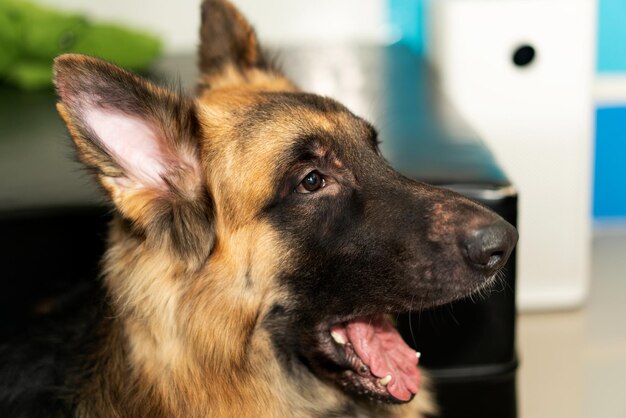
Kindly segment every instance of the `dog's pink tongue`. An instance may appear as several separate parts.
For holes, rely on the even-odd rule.
[[[389,393],[396,398],[403,401],[409,401],[412,395],[417,393],[419,386],[420,374],[417,368],[418,359],[416,351],[412,350],[404,341],[392,324],[383,317],[374,318],[370,317],[364,317],[349,322],[345,324],[346,333],[349,340],[352,344],[356,353],[369,368],[373,375],[383,379],[390,374],[391,378],[386,387]]]

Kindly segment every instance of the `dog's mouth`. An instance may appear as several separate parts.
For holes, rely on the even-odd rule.
[[[326,373],[347,392],[373,400],[391,403],[401,403],[410,401],[419,390],[421,377],[417,367],[420,355],[407,345],[386,315],[362,316],[332,324],[320,331],[319,347],[325,364]]]

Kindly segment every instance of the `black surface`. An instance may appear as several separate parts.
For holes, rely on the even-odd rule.
[[[53,91],[26,94],[0,85],[0,261],[3,266],[2,283],[3,291],[0,295],[0,338],[5,338],[34,318],[55,308],[48,302],[66,291],[80,299],[81,285],[95,285],[108,216],[95,186],[72,159],[70,142],[55,108]],[[287,72],[304,89],[335,97],[358,114],[372,121],[380,131],[382,151],[396,169],[411,178],[449,187],[490,206],[513,224],[516,218],[517,197],[505,175],[482,142],[437,92],[435,78],[424,61],[399,46],[388,48],[328,48],[284,51],[282,61]],[[422,364],[432,370],[444,417],[512,418],[516,416],[515,381],[515,269],[513,257],[506,267],[506,274],[485,299],[464,301],[438,309],[399,318],[399,328],[407,341],[423,352]],[[195,59],[192,55],[163,59],[151,76],[158,79],[179,79],[190,92],[196,80]]]
[[[20,331],[31,320],[48,316],[73,303],[75,296],[81,293],[85,288],[95,284],[99,273],[99,261],[104,250],[106,230],[109,214],[104,208],[92,207],[69,207],[52,209],[37,209],[15,212],[4,212],[0,218],[0,229],[2,233],[0,241],[0,263],[2,267],[1,281],[3,290],[0,294],[0,342],[4,341]]]
[[[437,417],[456,418],[511,418],[517,416],[516,375],[514,371],[492,375],[485,375],[469,380],[447,380],[439,383],[438,387],[437,398],[440,413]]]

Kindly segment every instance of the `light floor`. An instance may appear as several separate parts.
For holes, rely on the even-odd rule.
[[[521,314],[518,321],[518,348],[522,362],[519,377],[520,418],[626,418],[626,230],[595,230],[593,243],[592,276],[590,294],[587,305],[580,310],[565,312]]]

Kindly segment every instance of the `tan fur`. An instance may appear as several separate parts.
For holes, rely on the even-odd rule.
[[[278,72],[258,67],[259,49],[253,31],[231,5],[225,2],[228,11],[235,14],[235,20],[243,29],[245,69],[230,62],[201,76],[201,94],[193,104],[201,125],[199,152],[190,148],[191,139],[179,137],[184,130],[182,123],[168,121],[169,114],[149,113],[147,117],[156,123],[169,151],[185,164],[179,171],[168,173],[177,193],[139,186],[123,176],[123,169],[105,157],[86,137],[69,103],[58,103],[58,108],[74,140],[80,160],[97,171],[97,177],[121,215],[110,224],[109,245],[103,264],[104,281],[110,300],[110,316],[102,330],[106,344],[97,348],[90,360],[92,375],[77,397],[77,417],[141,417],[319,417],[350,400],[337,386],[320,380],[310,373],[293,380],[280,364],[267,331],[259,325],[274,302],[285,302],[290,296],[276,283],[277,272],[291,268],[292,253],[274,229],[257,215],[270,198],[277,174],[288,169],[282,161],[284,150],[303,132],[341,133],[350,115],[344,111],[325,112],[294,108],[277,114],[271,123],[260,124],[253,132],[242,132],[239,115],[267,100],[267,92],[296,92],[296,87]],[[172,250],[169,234],[153,226],[163,213],[183,205],[200,206],[200,190],[211,190],[215,242],[210,253],[184,257]],[[357,400],[358,417],[416,417],[429,401],[427,393],[419,393],[418,400],[401,406],[377,406]],[[172,93],[137,78],[153,100],[167,102]],[[77,67],[102,65],[87,57],[65,57],[64,65],[72,61]],[[74,88],[70,77],[67,82],[56,76],[61,97]],[[129,76],[113,68],[105,67],[107,71],[125,78]]]
[[[211,95],[220,90],[231,89],[253,91],[263,91],[267,92],[276,91],[297,91],[297,89],[288,79],[281,75],[276,73],[271,73],[255,68],[247,69],[243,71],[237,68],[232,64],[227,64],[219,74],[214,74],[210,75],[206,74],[201,75],[200,80],[200,85],[209,85],[210,89],[203,90],[203,96],[201,93],[200,100],[204,99],[206,95]]]
[[[148,251],[124,236],[123,228],[114,226],[111,235],[112,246],[105,259],[106,284],[113,297],[116,315],[113,319],[110,346],[103,348],[97,363],[100,368],[96,377],[84,391],[84,401],[80,404],[78,416],[97,416],[99,411],[113,409],[108,416],[249,417],[316,417],[334,405],[339,406],[346,395],[336,388],[311,377],[295,383],[285,375],[275,357],[268,335],[255,326],[273,300],[285,297],[270,279],[276,263],[288,262],[289,252],[282,247],[269,226],[259,224],[234,233],[227,241],[222,241],[206,268],[191,277],[185,275],[184,268],[166,253]],[[371,405],[361,404],[363,417],[417,417],[418,401],[402,406],[378,407],[370,414]],[[252,268],[251,275],[267,280],[255,280],[250,288],[245,279],[246,268]],[[264,263],[251,263],[255,260],[268,260]],[[418,399],[427,400],[423,393]]]

